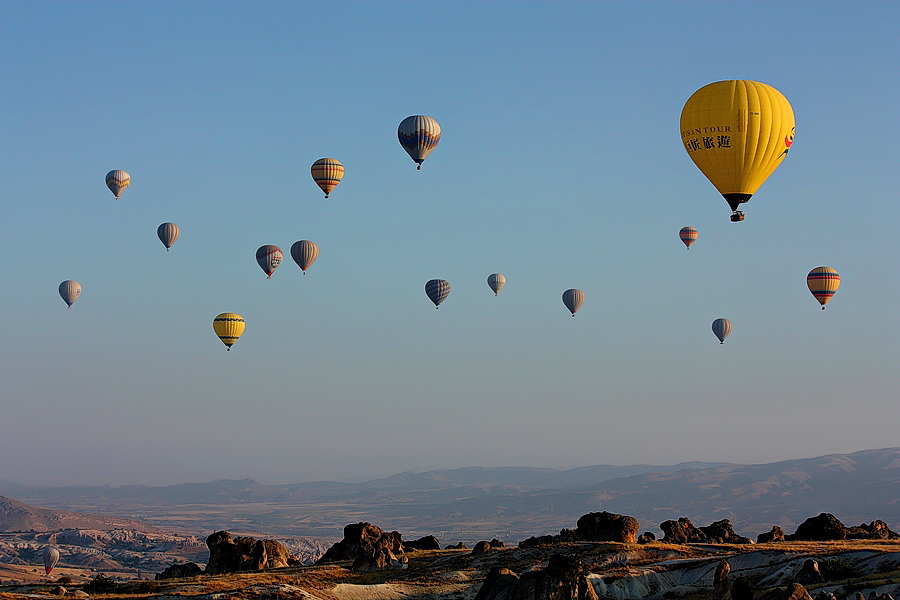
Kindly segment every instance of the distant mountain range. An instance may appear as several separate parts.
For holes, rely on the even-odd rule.
[[[588,512],[606,510],[636,517],[643,529],[657,531],[659,522],[684,516],[701,526],[728,517],[738,532],[753,538],[776,523],[790,533],[802,521],[821,512],[832,512],[848,526],[883,519],[895,530],[900,529],[900,447],[756,465],[716,463],[685,463],[664,467],[648,465],[618,466],[603,465],[566,470],[517,467],[491,468],[475,467],[419,473],[404,473],[360,483],[318,482],[271,486],[248,479],[168,486],[129,486],[35,487],[0,480],[0,493],[37,505],[142,519],[158,526],[175,527],[197,534],[221,528],[263,535],[339,538],[344,524],[365,520],[403,533],[406,540],[415,535],[435,534],[451,543],[496,537],[516,542],[529,536],[556,532],[562,527],[573,527],[578,517]]]

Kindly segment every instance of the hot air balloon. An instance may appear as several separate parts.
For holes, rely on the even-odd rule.
[[[718,318],[712,322],[712,331],[719,340],[722,345],[725,339],[730,334],[732,327],[730,320],[723,318]]]
[[[242,316],[235,313],[221,313],[214,318],[213,325],[214,331],[219,338],[226,346],[229,352],[231,347],[241,336],[245,328],[245,322]]]
[[[79,283],[73,280],[66,280],[61,283],[58,289],[60,295],[70,308],[80,295],[82,289]]]
[[[496,297],[499,292],[506,284],[506,279],[504,275],[498,273],[494,273],[487,278],[487,282],[489,286],[494,292]]]
[[[448,281],[440,279],[431,279],[425,285],[425,292],[428,297],[434,304],[436,309],[437,309],[450,293],[450,285]]]
[[[682,228],[679,233],[679,236],[681,240],[686,246],[689,250],[691,245],[695,242],[698,236],[698,230],[693,227],[688,226]]]
[[[160,225],[157,230],[157,234],[160,240],[165,246],[168,251],[177,239],[179,236],[179,229],[177,225],[173,223],[168,222]]]
[[[278,246],[272,245],[264,245],[259,247],[256,253],[256,259],[259,265],[267,275],[267,279],[270,279],[275,270],[281,263],[283,259],[283,252]]]
[[[807,284],[810,291],[822,306],[822,310],[825,310],[825,306],[832,298],[839,288],[840,284],[840,276],[834,268],[824,266],[812,269],[807,276]]]
[[[121,194],[130,184],[130,176],[126,171],[120,170],[111,170],[106,176],[106,184],[111,191],[115,196],[118,200]]]
[[[414,115],[406,118],[401,122],[398,128],[398,138],[401,145],[404,149],[417,164],[417,170],[421,170],[421,164],[438,144],[441,137],[441,128],[435,119],[422,115]]]
[[[60,557],[58,549],[52,546],[49,546],[44,549],[43,556],[43,561],[46,574],[49,575],[58,562]]]
[[[329,195],[340,182],[344,174],[344,168],[339,160],[332,158],[322,158],[315,161],[311,166],[311,175],[315,182],[325,193],[325,198],[329,198]]]
[[[567,289],[562,296],[562,300],[564,304],[572,314],[573,318],[585,301],[585,296],[584,292],[578,289]]]
[[[709,84],[696,91],[687,101],[681,114],[680,125],[682,141],[689,155],[696,165],[724,197],[733,211],[731,221],[743,221],[744,216],[737,206],[746,203],[789,152],[794,139],[795,123],[793,111],[787,99],[778,90],[764,83],[745,80],[728,80]]]
[[[291,248],[291,256],[298,266],[300,267],[304,274],[316,260],[319,254],[319,248],[314,242],[307,240],[302,240],[294,243]]]

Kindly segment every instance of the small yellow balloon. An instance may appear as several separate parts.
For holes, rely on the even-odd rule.
[[[773,87],[763,83],[745,80],[728,80],[709,84],[696,91],[684,105],[680,121],[682,143],[696,165],[724,197],[737,216],[739,204],[747,202],[787,155],[794,140],[795,122],[792,108],[786,97]]]
[[[226,346],[230,352],[231,347],[241,336],[245,328],[245,321],[239,314],[233,313],[221,313],[214,318],[213,323],[213,327],[214,331],[219,338]]]

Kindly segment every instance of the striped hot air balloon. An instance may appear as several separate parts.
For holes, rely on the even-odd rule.
[[[245,328],[245,319],[238,314],[234,313],[221,313],[214,318],[213,327],[215,333],[226,346],[229,352],[231,347],[241,336]]]
[[[583,291],[573,288],[565,291],[562,296],[562,300],[567,309],[570,311],[573,318],[585,301],[585,295]]]
[[[401,122],[398,128],[398,138],[401,145],[404,149],[417,164],[417,170],[421,170],[421,164],[439,143],[441,136],[441,128],[435,119],[422,115],[414,115],[406,118]]]
[[[315,182],[322,190],[325,194],[325,199],[329,198],[329,195],[340,182],[344,174],[344,168],[341,162],[333,158],[322,158],[315,161],[311,166],[311,175]]]
[[[60,559],[60,554],[57,548],[53,546],[49,546],[44,549],[43,556],[43,562],[45,569],[45,573],[49,575]]]
[[[301,240],[294,243],[291,248],[291,256],[298,266],[300,267],[304,274],[316,260],[319,254],[319,248],[314,242],[307,240]]]
[[[440,307],[438,306],[446,299],[450,292],[450,285],[448,281],[440,279],[431,279],[425,285],[425,292],[428,297],[434,304],[436,309]]]
[[[840,276],[835,269],[825,266],[821,266],[811,270],[808,274],[807,279],[808,289],[822,306],[822,310],[825,310],[825,306],[832,298],[839,288],[840,284]]]
[[[687,226],[680,229],[679,236],[681,240],[686,246],[689,250],[691,245],[695,242],[698,236],[698,230],[693,227]]]
[[[489,286],[494,292],[496,297],[499,292],[506,284],[506,280],[505,276],[499,273],[494,273],[487,278],[487,282]]]
[[[712,331],[719,340],[722,345],[725,339],[730,334],[732,327],[730,320],[723,318],[718,318],[712,322]]]
[[[256,253],[256,259],[260,267],[266,274],[268,279],[270,279],[275,270],[281,263],[283,259],[283,252],[278,246],[272,245],[264,245],[259,247]]]
[[[77,281],[71,280],[67,280],[60,283],[58,290],[60,295],[70,308],[80,295],[82,290],[81,286]]]
[[[173,223],[168,222],[160,225],[157,230],[157,235],[168,251],[177,239],[178,239],[180,231],[177,225]]]
[[[696,91],[685,103],[680,119],[681,141],[694,163],[724,197],[733,211],[731,220],[737,222],[743,220],[743,214],[737,208],[742,203],[746,203],[762,184],[783,161],[792,145],[795,131],[795,121],[792,108],[786,97],[773,87],[760,82],[745,80],[727,80],[709,84]]]
[[[112,193],[114,194],[116,199],[118,199],[122,193],[131,183],[129,174],[123,170],[111,170],[106,176],[106,184]]]

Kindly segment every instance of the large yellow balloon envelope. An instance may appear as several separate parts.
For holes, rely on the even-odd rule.
[[[739,204],[747,202],[767,178],[782,163],[794,140],[795,123],[793,111],[787,99],[778,90],[764,83],[745,80],[728,80],[709,84],[696,91],[687,101],[682,111],[680,122],[682,143],[696,165],[725,198],[734,212]]]
[[[230,352],[231,347],[241,336],[245,328],[245,322],[242,316],[235,313],[222,313],[214,318],[213,325],[214,331]]]

